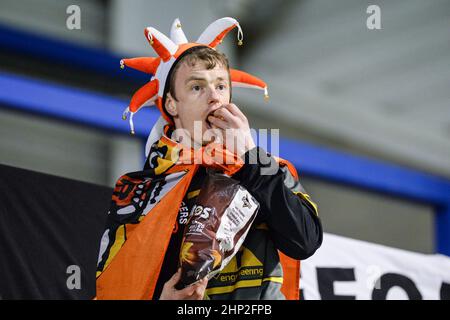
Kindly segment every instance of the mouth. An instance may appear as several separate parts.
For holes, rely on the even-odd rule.
[[[209,116],[214,116],[214,114],[215,110],[214,110],[210,112],[209,112],[206,117],[205,121],[207,128],[207,129],[211,129],[213,128],[211,122],[208,120]]]
[[[211,129],[212,127],[212,125],[208,119],[209,116],[209,114],[205,120],[206,125],[207,129]]]
[[[217,129],[217,128],[213,126],[213,125],[208,119],[209,116],[214,116],[214,113],[218,108],[214,110],[213,110],[207,114],[205,120],[204,120],[206,128],[206,131],[213,130]],[[204,146],[215,141],[216,137],[214,134],[208,141],[202,141],[202,146]]]

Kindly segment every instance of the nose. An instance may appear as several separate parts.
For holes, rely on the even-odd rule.
[[[208,105],[212,105],[218,103],[220,101],[220,97],[215,87],[211,87],[209,88]]]

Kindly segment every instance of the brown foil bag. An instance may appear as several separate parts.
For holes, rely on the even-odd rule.
[[[240,248],[256,216],[260,204],[244,187],[240,186],[238,181],[228,176],[208,169],[207,175],[197,200],[190,213],[189,219],[185,228],[180,253],[179,263],[182,269],[181,279],[177,287],[182,288],[197,282],[205,277],[210,278],[222,270]]]

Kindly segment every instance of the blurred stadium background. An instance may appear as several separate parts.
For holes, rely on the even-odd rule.
[[[126,122],[121,122],[121,112],[133,92],[148,79],[132,71],[119,69],[120,57],[155,56],[143,35],[145,26],[153,26],[167,34],[174,18],[179,17],[189,40],[195,40],[209,22],[224,16],[232,16],[240,22],[244,32],[244,46],[237,46],[234,32],[226,38],[220,50],[227,54],[232,65],[257,75],[268,82],[271,100],[266,104],[259,93],[236,89],[234,101],[244,110],[253,128],[279,128],[281,136],[296,143],[299,160],[298,169],[304,186],[318,204],[325,231],[334,234],[421,253],[442,253],[450,255],[450,210],[445,205],[445,193],[450,204],[450,0],[360,1],[299,0],[161,1],[139,0],[1,0],[0,6],[0,163],[111,187],[121,174],[141,169],[146,137],[157,114],[150,109],[135,118],[139,134],[130,137]],[[381,9],[381,30],[370,30],[366,27],[367,7],[376,3]],[[74,4],[81,8],[81,29],[68,30],[66,8]],[[435,202],[432,195],[421,198],[420,194],[428,185],[442,195]]]

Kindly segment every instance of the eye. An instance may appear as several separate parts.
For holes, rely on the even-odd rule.
[[[201,86],[199,85],[196,85],[192,86],[191,90],[196,91],[197,92],[201,90]]]
[[[217,87],[217,89],[221,90],[225,90],[226,89],[226,85],[222,84],[219,84]]]

